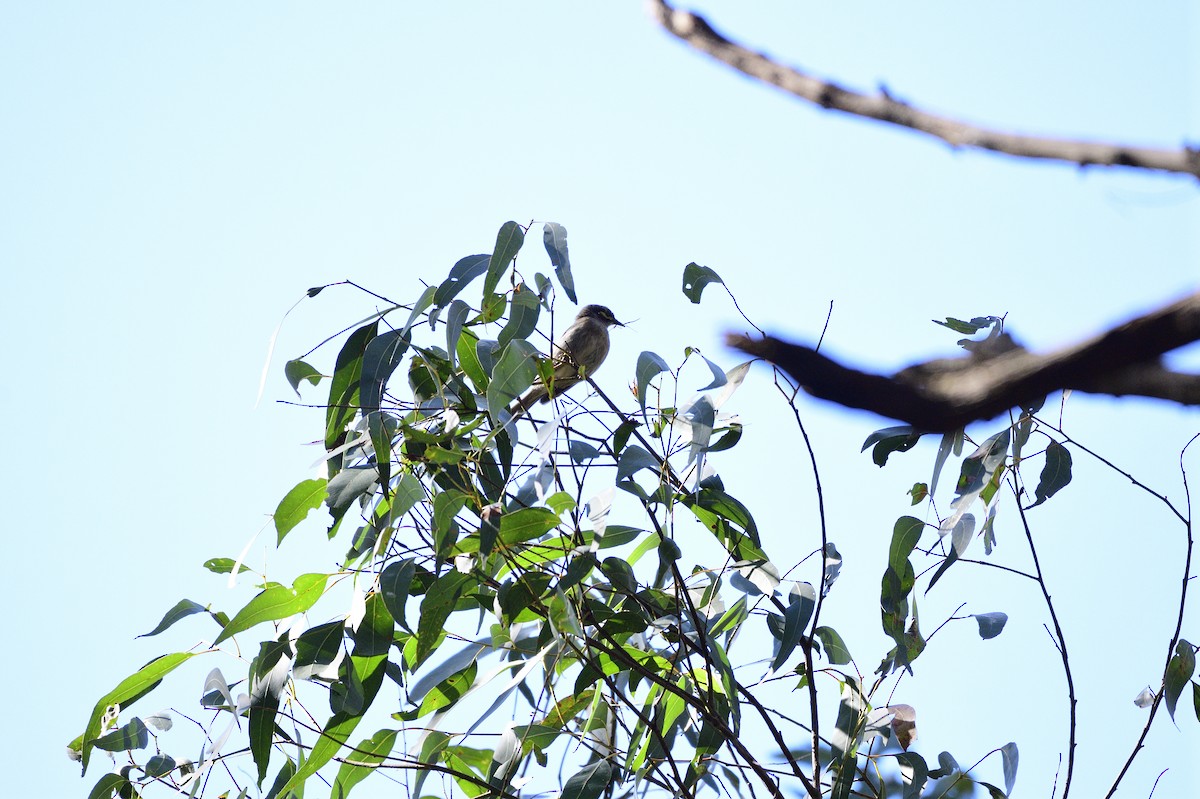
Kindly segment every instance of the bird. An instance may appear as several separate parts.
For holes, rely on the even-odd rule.
[[[549,387],[539,381],[509,406],[508,412],[515,418],[538,402],[546,403],[553,397],[561,394],[583,379],[593,376],[605,359],[610,348],[609,327],[614,326],[624,326],[606,306],[590,304],[581,308],[573,322],[561,335],[552,347],[553,378]]]

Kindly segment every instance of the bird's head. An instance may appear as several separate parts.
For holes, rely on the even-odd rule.
[[[605,306],[594,304],[590,304],[582,308],[578,313],[576,319],[579,320],[590,318],[600,322],[607,326],[625,326],[615,316],[611,310]]]

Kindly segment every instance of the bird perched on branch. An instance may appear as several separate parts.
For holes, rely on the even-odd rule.
[[[553,378],[549,387],[539,380],[528,391],[509,406],[508,411],[515,418],[538,402],[546,403],[554,396],[558,396],[585,378],[593,376],[605,359],[610,348],[609,329],[612,325],[623,326],[610,309],[604,306],[592,304],[583,307],[578,313],[574,321],[561,335],[552,347]]]

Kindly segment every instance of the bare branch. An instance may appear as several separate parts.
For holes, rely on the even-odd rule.
[[[877,94],[864,94],[782,64],[764,54],[752,51],[720,34],[702,17],[673,7],[663,0],[650,0],[650,13],[664,29],[695,49],[705,53],[750,77],[777,87],[797,97],[825,108],[900,126],[941,139],[953,147],[980,149],[1022,158],[1054,160],[1081,165],[1115,166],[1200,176],[1200,149],[1185,146],[1178,149],[1151,148],[1104,142],[1041,137],[998,131],[920,110],[894,98],[882,90]]]
[[[1183,405],[1200,405],[1200,375],[1180,373],[1166,369],[1157,361],[1160,355],[1200,339],[1200,292],[1137,318],[1072,347],[1044,355],[1032,354],[1002,335],[990,349],[962,358],[936,360],[912,366],[891,377],[863,372],[838,363],[808,347],[769,337],[754,340],[742,335],[727,335],[727,344],[778,365],[811,395],[850,407],[869,410],[931,432],[955,430],[973,421],[993,418],[1011,408],[1033,403],[1062,388],[1118,396],[1132,395],[1165,399]]]

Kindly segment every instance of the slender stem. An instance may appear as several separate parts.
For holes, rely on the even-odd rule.
[[[1186,533],[1186,544],[1179,605],[1174,632],[1168,644],[1165,664],[1162,671],[1165,674],[1180,638],[1186,604],[1194,545],[1194,538],[1192,524],[1192,506],[1186,468],[1183,461],[1188,449],[1200,436],[1198,433],[1190,439],[1180,452],[1180,467],[1185,497],[1186,516],[1181,515],[1163,496],[1159,498],[1183,520]],[[1160,689],[1156,694],[1150,709],[1148,718],[1133,748],[1106,795],[1106,799],[1113,796],[1136,756],[1145,745],[1145,741],[1160,705],[1164,697],[1164,690]]]
[[[1054,628],[1057,646],[1063,666],[1068,689],[1069,707],[1069,732],[1067,770],[1064,782],[1062,799],[1067,799],[1072,782],[1075,754],[1077,743],[1077,697],[1065,639],[1059,620],[1046,584],[1029,523],[1016,484],[1009,482],[1031,553],[1037,582],[1042,592]]]
[[[817,498],[822,560],[821,578],[810,628],[815,631],[818,625],[825,593],[825,577],[824,560],[828,546],[827,519],[822,485],[814,449],[810,438],[800,416],[795,401],[799,388],[792,388],[790,395],[780,383],[781,370],[773,366],[776,387],[787,400],[805,444],[812,468]],[[801,644],[804,655],[807,680],[807,690],[812,721],[812,736],[811,757],[814,783],[819,785],[821,781],[819,708],[815,681],[812,636],[802,638]]]

